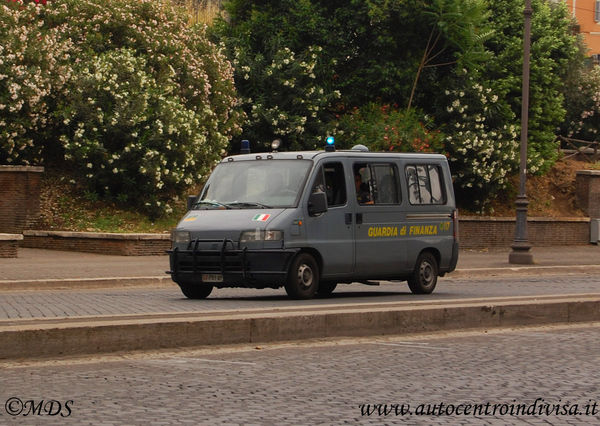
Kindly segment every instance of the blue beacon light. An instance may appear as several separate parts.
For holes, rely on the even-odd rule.
[[[326,139],[326,145],[325,150],[329,152],[331,151],[335,151],[335,140],[333,136],[328,136]]]
[[[241,143],[241,148],[240,153],[242,154],[246,154],[250,153],[250,144],[249,140],[242,140]]]

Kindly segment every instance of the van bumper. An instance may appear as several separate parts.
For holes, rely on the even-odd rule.
[[[179,284],[208,284],[218,288],[229,287],[269,288],[277,288],[285,284],[290,263],[300,249],[238,249],[228,248],[228,244],[224,242],[221,249],[213,250],[194,248],[184,250],[177,248],[167,251],[170,259],[170,274],[173,281]]]

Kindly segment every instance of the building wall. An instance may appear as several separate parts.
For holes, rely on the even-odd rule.
[[[589,56],[600,54],[600,24],[594,20],[595,14],[595,0],[567,0],[566,2],[569,10],[576,19],[580,27],[580,32],[584,37],[585,42],[589,50],[587,52]]]

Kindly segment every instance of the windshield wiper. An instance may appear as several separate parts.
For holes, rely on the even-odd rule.
[[[228,206],[234,206],[239,208],[244,207],[258,207],[263,209],[267,208],[271,208],[271,206],[270,206],[256,202],[233,202],[225,204]]]
[[[230,209],[232,208],[227,205],[219,202],[206,200],[201,200],[194,203],[193,208],[195,208],[201,205],[205,205],[220,208]]]

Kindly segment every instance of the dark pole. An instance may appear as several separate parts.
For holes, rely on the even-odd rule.
[[[528,125],[529,93],[530,57],[531,23],[531,18],[533,11],[531,7],[531,0],[525,0],[524,18],[524,52],[523,63],[522,96],[521,133],[520,152],[520,179],[519,194],[516,201],[516,222],[515,237],[509,257],[509,263],[520,264],[530,264],[534,263],[527,236],[527,209],[529,204],[526,193],[527,155]]]

